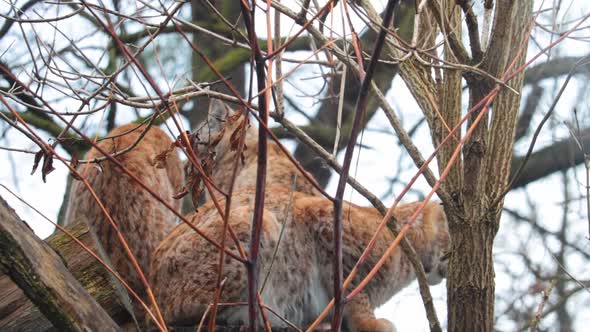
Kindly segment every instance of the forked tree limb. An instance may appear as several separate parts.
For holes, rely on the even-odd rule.
[[[55,328],[61,331],[119,331],[119,327],[108,314],[82,286],[66,267],[58,254],[45,243],[35,236],[30,228],[19,218],[11,207],[0,197],[0,269],[5,273],[16,283],[27,297]],[[0,279],[2,301],[9,300],[11,296],[18,296],[18,291],[10,287],[6,279]],[[1,304],[0,316],[6,316],[15,308]],[[11,306],[26,303],[25,298],[11,300]],[[28,318],[35,318],[33,323],[41,323],[39,314]],[[30,315],[36,309],[29,306],[26,312]]]

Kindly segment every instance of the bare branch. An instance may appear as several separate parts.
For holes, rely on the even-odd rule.
[[[563,169],[566,169],[584,163],[584,154],[590,154],[590,127],[581,131],[580,135],[576,139],[586,147],[586,151],[582,151],[577,148],[577,144],[573,138],[564,139],[539,150],[531,155],[528,162],[522,170],[521,174],[511,187],[513,189],[521,187],[538,180]],[[513,173],[524,159],[524,156],[517,156],[512,159],[511,169]],[[568,152],[565,156],[564,157],[564,152]]]

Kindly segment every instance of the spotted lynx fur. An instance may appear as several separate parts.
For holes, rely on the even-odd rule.
[[[117,225],[146,276],[148,275],[149,263],[156,247],[176,224],[176,216],[162,204],[158,202],[118,167],[108,160],[97,164],[82,164],[77,168],[81,175],[86,178]],[[168,151],[163,165],[155,165],[156,156],[162,156],[171,146],[172,140],[159,128],[152,127],[132,150],[116,157],[129,171],[140,179],[152,190],[167,202],[178,210],[181,202],[172,198],[176,191],[183,185],[183,171],[176,151]],[[116,270],[140,296],[145,294],[145,287],[141,282],[114,230],[94,199],[81,181],[73,181],[65,220],[67,225],[84,219],[97,235],[99,242]],[[97,145],[110,154],[123,150],[136,142],[145,127],[130,124],[118,128],[110,132],[106,137],[113,137],[100,141]],[[86,160],[104,156],[97,150],[93,148],[85,155]]]
[[[262,294],[262,302],[299,327],[307,327],[324,308],[332,297],[333,226],[333,206],[331,201],[321,196],[287,159],[274,143],[269,142],[268,172],[259,263],[260,267],[259,279],[261,284],[269,270],[275,247],[279,246],[268,280]],[[160,244],[153,255],[150,270],[150,279],[167,324],[194,325],[200,321],[214,297],[220,251],[184,224],[179,224]],[[234,188],[229,221],[242,245],[247,249],[249,245],[255,188],[256,158],[256,132],[251,127],[246,134],[246,149],[240,157],[233,148],[232,137],[241,122],[227,106],[214,101],[207,123],[198,130],[196,149],[202,154],[213,148],[216,162],[211,177],[224,191],[228,190],[235,158],[243,158]],[[345,307],[345,324],[350,331],[396,331],[391,322],[374,317],[374,309],[387,301],[415,278],[411,264],[400,250],[396,250],[366,288]],[[450,246],[446,218],[439,203],[428,203],[407,236],[420,256],[431,281],[438,282],[446,275],[446,265],[439,259]],[[345,276],[350,271],[377,228],[382,216],[373,208],[344,203],[343,261]],[[225,282],[220,302],[243,302],[247,300],[246,270],[243,264],[226,256],[223,269]],[[186,218],[213,239],[220,242],[224,223],[210,200]],[[247,306],[223,306],[218,309],[217,323],[229,325],[248,324]],[[374,249],[355,280],[356,285],[377,261],[395,236],[388,230],[382,230]],[[400,222],[406,222],[418,206],[417,202],[398,206],[394,214]],[[268,313],[272,326],[287,326],[275,315]],[[236,245],[227,237],[227,247],[236,252]],[[282,240],[278,240],[281,227],[285,228]],[[206,144],[211,141],[220,141],[213,147]]]

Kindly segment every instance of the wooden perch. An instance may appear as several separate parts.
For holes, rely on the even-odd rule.
[[[31,230],[16,214],[0,196],[0,269],[7,275],[0,275],[0,331],[43,331],[55,328],[66,331],[116,331],[121,329],[115,322],[129,321],[130,317],[120,299],[120,292],[108,273],[102,266],[67,235],[60,233],[54,235],[47,240],[49,246],[35,236]],[[68,228],[92,250],[96,252],[96,243],[84,223],[80,223]]]

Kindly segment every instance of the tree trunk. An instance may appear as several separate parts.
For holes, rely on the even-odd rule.
[[[449,220],[450,231],[453,236],[449,266],[455,267],[450,269],[447,281],[448,295],[448,306],[449,331],[493,331],[494,321],[494,310],[495,288],[492,246],[495,234],[494,225],[494,220],[487,220],[482,211],[476,211],[470,220]]]
[[[480,107],[468,120],[468,127],[477,126],[463,147],[463,159],[462,182],[452,182],[461,184],[461,189],[453,193],[454,201],[445,206],[445,211],[449,220],[449,229],[452,241],[447,284],[447,295],[449,331],[494,331],[494,311],[495,291],[493,259],[493,241],[498,229],[503,202],[503,196],[508,184],[516,122],[520,104],[520,94],[516,94],[504,88],[500,88],[489,110]],[[507,77],[524,63],[526,56],[527,42],[526,37],[531,23],[532,0],[515,1],[499,0],[495,3],[494,22],[489,44],[478,67],[499,79]],[[473,107],[489,94],[495,86],[493,82],[478,75],[464,74],[468,84],[470,96],[469,105]],[[524,75],[522,72],[507,82],[515,91],[521,92]],[[477,125],[475,119],[480,113],[488,111]]]

